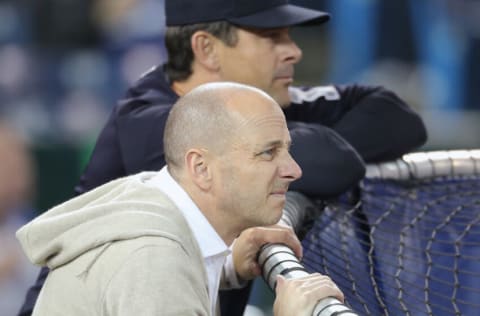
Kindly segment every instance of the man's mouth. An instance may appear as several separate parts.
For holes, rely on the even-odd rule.
[[[281,188],[275,189],[270,193],[273,195],[285,195],[288,190],[288,187],[284,187],[286,188]]]
[[[294,74],[294,70],[293,67],[288,67],[278,71],[275,76],[275,79],[280,80],[284,80],[293,81]]]

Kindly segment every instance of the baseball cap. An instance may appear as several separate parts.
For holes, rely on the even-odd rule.
[[[288,0],[165,0],[165,6],[166,22],[167,26],[176,26],[225,20],[239,26],[261,28],[271,28],[286,27],[298,25],[307,25],[320,24],[329,20],[330,17],[328,13],[316,10],[306,8],[290,4]]]

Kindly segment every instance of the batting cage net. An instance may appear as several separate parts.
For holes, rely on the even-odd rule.
[[[347,305],[360,315],[479,315],[480,308],[480,150],[413,153],[396,161],[368,166],[367,174],[358,191],[346,194],[334,201],[319,201],[322,212],[316,215],[302,241],[304,249],[303,266],[310,272],[319,272],[329,275],[345,293]]]

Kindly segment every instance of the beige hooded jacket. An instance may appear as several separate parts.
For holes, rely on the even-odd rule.
[[[32,264],[49,266],[51,271],[41,292],[33,316],[79,315],[86,316],[106,315],[127,316],[170,315],[209,315],[209,302],[206,274],[201,253],[189,227],[179,210],[161,191],[144,184],[144,179],[151,177],[153,173],[147,172],[113,181],[55,207],[35,219],[20,229],[16,234]]]

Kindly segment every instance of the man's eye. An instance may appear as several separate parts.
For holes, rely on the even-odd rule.
[[[266,150],[265,150],[257,154],[257,155],[265,158],[269,158],[270,159],[274,157],[277,151],[277,149],[275,148],[271,148]]]

